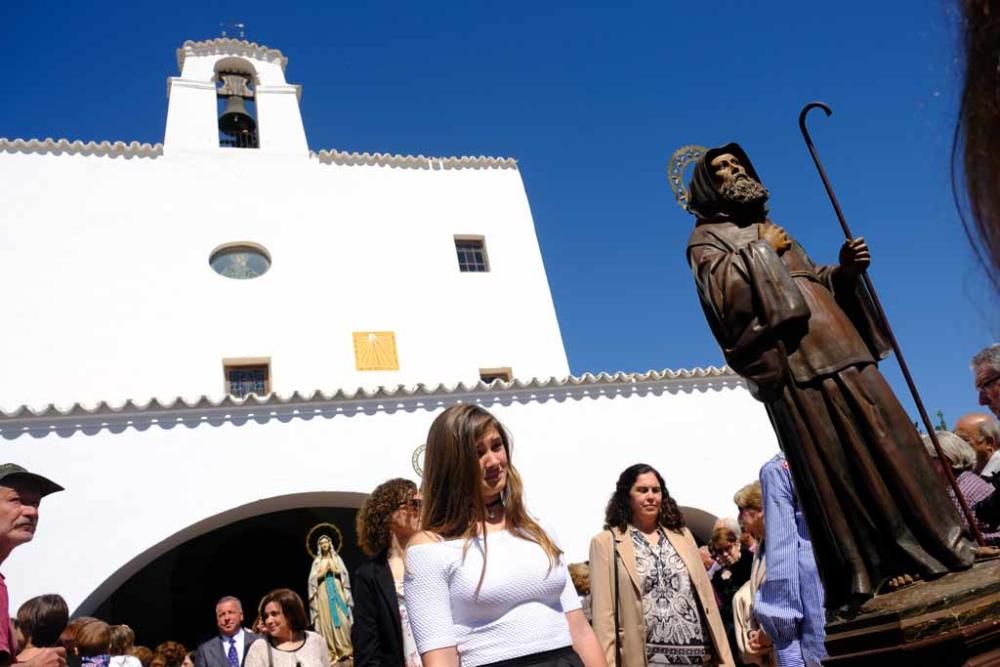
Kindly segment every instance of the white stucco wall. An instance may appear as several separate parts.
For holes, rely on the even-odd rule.
[[[8,326],[1,327],[0,407],[9,411],[20,405],[88,403],[222,394],[222,358],[271,357],[273,392],[477,381],[479,368],[511,366],[516,377],[565,376],[568,366],[523,184],[516,169],[430,170],[324,164],[313,158],[277,158],[246,150],[218,149],[215,153],[150,159],[0,152],[0,211],[0,283],[12,288],[4,305]],[[231,241],[253,241],[266,247],[274,261],[268,274],[253,280],[231,280],[215,274],[207,262],[214,247]],[[400,367],[399,372],[357,372],[351,331],[395,331]],[[459,272],[453,238],[456,233],[485,235],[491,270],[480,274]]]
[[[626,382],[444,395],[412,399],[285,406],[272,418],[266,408],[229,410],[230,421],[198,422],[205,414],[194,411],[158,415],[162,425],[117,428],[114,415],[99,417],[115,429],[46,436],[16,435],[17,424],[3,423],[5,457],[50,476],[68,489],[43,500],[39,530],[34,541],[16,550],[4,565],[13,608],[29,596],[59,590],[74,608],[134,557],[144,554],[120,579],[192,534],[169,538],[199,522],[249,503],[294,494],[336,493],[349,506],[383,480],[396,476],[416,478],[410,459],[439,409],[460,400],[475,400],[494,412],[508,427],[514,438],[513,461],[523,475],[529,508],[555,528],[571,561],[586,559],[589,538],[601,528],[604,507],[620,470],[640,460],[658,467],[678,503],[717,514],[736,515],[731,499],[736,489],[755,478],[760,465],[778,449],[764,410],[731,375],[704,381]],[[235,467],[238,474],[230,484],[220,480],[220,474]],[[92,542],[98,536],[102,548],[74,548]],[[300,415],[323,411],[308,419],[290,415],[294,407]],[[67,573],[67,552],[73,552],[71,574]],[[341,526],[347,539],[352,539],[353,527]],[[285,508],[263,504],[255,512]],[[34,421],[31,428],[46,429],[45,421]],[[217,527],[209,521],[199,531]]]
[[[296,87],[285,83],[283,55],[272,49],[234,40],[187,43],[178,53],[182,76],[168,80],[169,106],[165,145],[130,149],[0,140],[0,283],[9,287],[4,310],[8,326],[0,327],[0,411],[32,406],[211,396],[224,393],[223,358],[271,358],[271,390],[279,393],[478,381],[480,368],[511,367],[517,378],[565,376],[569,369],[523,183],[511,160],[433,161],[395,156],[370,160],[307,153]],[[220,59],[238,59],[255,70],[261,149],[219,148],[214,73]],[[209,267],[209,253],[222,244],[243,241],[264,245],[273,260],[270,271],[253,281],[222,278]],[[353,331],[394,331],[399,359],[399,371],[356,371],[352,335]],[[454,235],[483,235],[491,267],[488,273],[460,273],[456,257]]]

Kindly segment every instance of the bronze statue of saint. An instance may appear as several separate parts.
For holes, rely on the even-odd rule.
[[[964,535],[960,519],[935,473],[916,429],[876,365],[891,349],[871,299],[859,276],[871,261],[866,243],[860,238],[844,242],[836,265],[816,265],[797,242],[768,218],[768,193],[743,150],[735,143],[707,151],[696,163],[689,187],[688,210],[698,218],[686,250],[707,320],[729,366],[745,379],[754,397],[764,403],[791,472],[812,540],[829,610],[855,607],[882,589],[894,588],[919,577],[931,578],[972,566],[975,547]]]

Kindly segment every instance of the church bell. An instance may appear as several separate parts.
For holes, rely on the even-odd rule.
[[[242,97],[235,95],[230,95],[227,99],[225,109],[219,120],[219,127],[220,131],[226,134],[235,136],[255,131],[256,125],[255,120],[248,114]]]

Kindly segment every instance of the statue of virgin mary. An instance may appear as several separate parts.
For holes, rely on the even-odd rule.
[[[308,591],[310,617],[314,630],[325,639],[329,652],[331,664],[351,658],[353,654],[351,639],[352,608],[353,604],[348,573],[344,562],[333,547],[333,542],[329,535],[324,534],[320,536],[317,542],[318,551],[312,564],[309,576]]]

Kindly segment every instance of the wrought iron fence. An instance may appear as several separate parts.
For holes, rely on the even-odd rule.
[[[235,135],[220,135],[220,147],[247,148],[259,148],[257,131],[251,131],[242,133]]]

